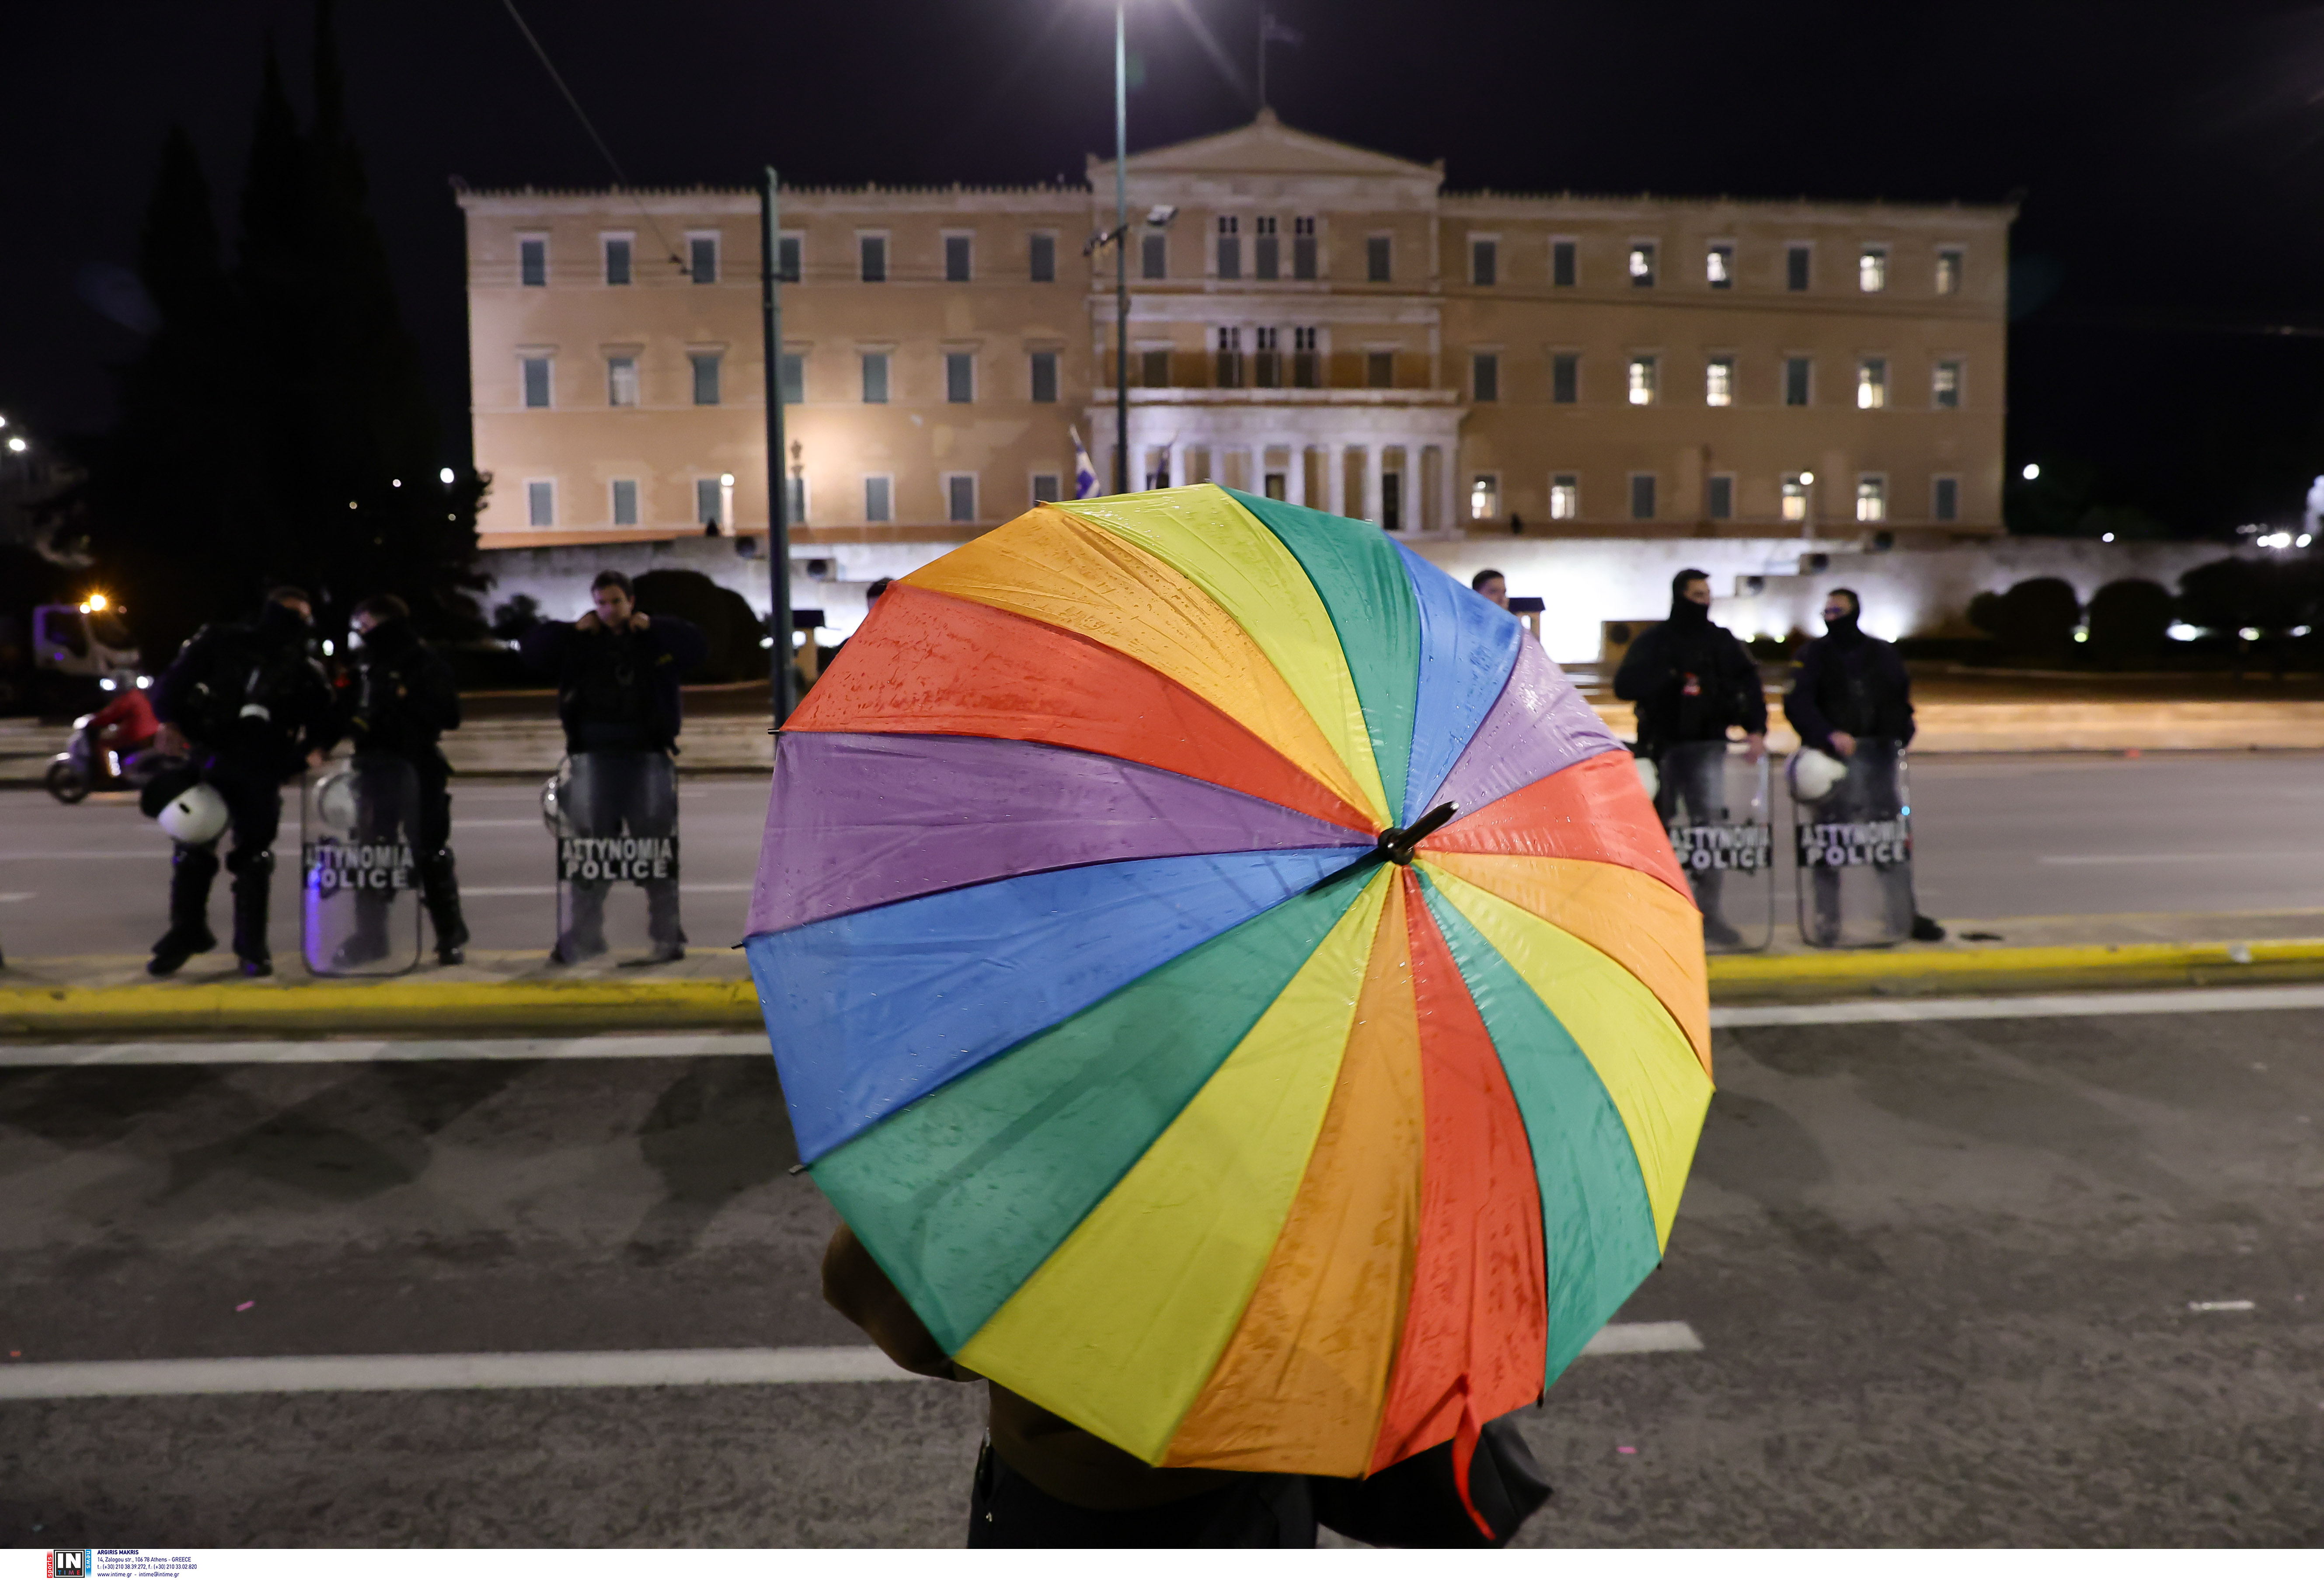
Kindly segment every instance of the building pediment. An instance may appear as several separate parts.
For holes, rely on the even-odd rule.
[[[1444,179],[1442,162],[1425,165],[1287,127],[1269,110],[1262,110],[1253,122],[1230,131],[1131,154],[1126,165],[1133,184],[1161,178],[1222,178],[1325,179],[1422,183],[1433,190]],[[1091,155],[1088,166],[1093,188],[1102,192],[1112,183],[1112,161]]]

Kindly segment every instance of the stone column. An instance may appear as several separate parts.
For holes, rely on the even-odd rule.
[[[1330,514],[1344,516],[1348,513],[1345,497],[1345,458],[1342,446],[1335,441],[1328,441],[1318,448],[1323,473],[1325,508]]]
[[[1174,488],[1185,486],[1187,479],[1185,457],[1187,446],[1185,435],[1180,433],[1171,446],[1168,455],[1168,484]]]
[[[1286,441],[1287,457],[1286,497],[1288,503],[1306,505],[1306,453],[1303,439],[1294,436]]]
[[[1448,441],[1437,447],[1441,456],[1439,495],[1443,528],[1449,531],[1463,527],[1462,497],[1457,463],[1457,443]],[[1506,491],[1512,480],[1505,476],[1502,482]]]
[[[1385,470],[1386,444],[1376,439],[1366,450],[1365,494],[1361,519],[1376,526],[1382,526],[1382,479]]]

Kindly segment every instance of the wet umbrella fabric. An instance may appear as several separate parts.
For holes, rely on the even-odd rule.
[[[1701,921],[1627,753],[1516,620],[1367,525],[1207,485],[1039,508],[896,583],[784,730],[747,943],[799,1145],[814,1177],[938,1340],[963,1364],[1153,1464],[1363,1475],[1535,1400],[1660,1259],[1711,1089]],[[1384,849],[1447,801],[1459,812],[1402,864]]]

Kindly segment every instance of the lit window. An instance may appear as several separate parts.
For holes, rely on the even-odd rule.
[[[1059,398],[1058,354],[1053,350],[1030,354],[1030,399],[1037,403],[1056,403]]]
[[[696,284],[715,284],[718,278],[718,238],[714,234],[688,236],[688,260],[690,279]]]
[[[1257,280],[1272,281],[1279,278],[1280,247],[1277,216],[1261,215],[1254,219],[1253,273]]]
[[[604,243],[605,284],[609,286],[627,286],[632,282],[632,243],[629,237],[606,237]]]
[[[617,408],[630,408],[639,405],[640,390],[637,363],[633,356],[611,357],[608,362],[608,404]]]
[[[1478,353],[1472,356],[1472,387],[1475,400],[1481,404],[1499,400],[1499,360],[1496,353]]]
[[[545,357],[526,357],[521,360],[522,389],[522,404],[529,409],[546,409],[551,405],[551,359]]]
[[[1636,243],[1631,245],[1628,256],[1628,271],[1633,287],[1652,287],[1655,282],[1655,245],[1651,243]]]
[[[1858,269],[1859,290],[1865,293],[1878,293],[1886,290],[1887,272],[1887,252],[1885,247],[1867,246],[1860,252]]]
[[[1794,292],[1804,292],[1810,289],[1812,253],[1812,248],[1805,244],[1794,243],[1786,248],[1786,289]]]
[[[972,262],[973,253],[972,238],[964,235],[950,235],[944,238],[945,277],[946,282],[968,282],[972,278]]]
[[[973,523],[977,519],[976,504],[976,478],[972,474],[953,474],[945,479],[949,521],[955,523]]]
[[[1886,519],[1886,480],[1880,477],[1868,476],[1859,479],[1856,492],[1856,518],[1860,522],[1877,522]]]
[[[1948,476],[1934,479],[1932,486],[1932,514],[1938,522],[1953,522],[1959,519],[1959,479]]]
[[[1499,517],[1499,511],[1498,478],[1490,474],[1479,474],[1473,478],[1470,497],[1471,519],[1487,520]]]
[[[1239,217],[1234,216],[1221,216],[1217,221],[1216,262],[1218,278],[1225,280],[1240,279],[1241,274],[1241,254]]]
[[[1553,519],[1568,520],[1578,519],[1578,476],[1574,474],[1554,474],[1552,479],[1550,492],[1550,515]]]
[[[864,353],[861,356],[862,400],[866,403],[887,403],[890,398],[890,356],[883,353]]]
[[[1492,286],[1498,283],[1498,242],[1492,238],[1473,238],[1471,243],[1472,283],[1480,286]]]
[[[1886,403],[1887,381],[1887,363],[1884,358],[1866,358],[1859,362],[1857,372],[1857,387],[1856,402],[1859,409],[1873,409],[1885,407]]]
[[[1735,361],[1731,354],[1711,357],[1706,365],[1706,404],[1714,407],[1726,407],[1732,404],[1734,390]]]
[[[549,481],[531,481],[527,483],[528,514],[529,525],[539,528],[555,526],[555,484]]]
[[[1632,356],[1628,364],[1628,399],[1629,403],[1636,406],[1650,405],[1655,401],[1656,390],[1656,362],[1653,356]]]
[[[611,489],[612,519],[614,526],[635,526],[639,524],[639,506],[638,482],[629,479],[613,480]]]
[[[1807,519],[1809,481],[1806,473],[1787,473],[1783,477],[1781,488],[1781,516],[1784,521],[1802,522]]]
[[[693,403],[697,406],[715,406],[721,404],[720,353],[688,353],[692,373]]]
[[[1706,514],[1713,520],[1731,519],[1733,515],[1733,490],[1734,479],[1731,474],[1715,474],[1707,479],[1706,500]]]
[[[1962,364],[1955,359],[1937,362],[1932,368],[1932,400],[1935,407],[1947,409],[1958,409],[1960,405]]]
[[[1733,248],[1731,244],[1720,243],[1710,246],[1706,254],[1706,281],[1711,289],[1731,289],[1733,282]]]
[[[892,519],[892,480],[886,476],[869,476],[864,479],[865,519],[868,523],[887,523]]]
[[[884,235],[859,235],[859,278],[864,282],[884,282],[888,276],[887,239]]]
[[[1961,285],[1964,259],[1963,252],[1956,247],[1938,250],[1935,263],[1934,288],[1936,295],[1948,296],[1959,294]]]
[[[548,243],[546,237],[523,237],[519,240],[521,284],[527,287],[545,287],[547,283],[547,253]]]

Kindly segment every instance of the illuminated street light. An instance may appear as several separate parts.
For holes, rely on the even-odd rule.
[[[10,452],[22,455],[27,448],[26,441],[21,436],[10,437],[7,442],[7,447]]]
[[[1812,486],[1816,479],[1812,472],[1803,472],[1799,474],[1799,481],[1803,485]]]
[[[728,473],[721,474],[720,482],[722,488],[733,488],[735,484],[734,473]]]
[[[452,468],[447,466],[439,470],[439,482],[446,486],[451,485],[455,480],[455,473]]]
[[[2031,482],[2038,480],[2041,471],[2039,464],[2028,463],[2023,467],[2021,475],[2024,481]]]

